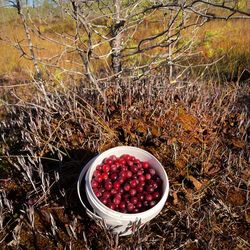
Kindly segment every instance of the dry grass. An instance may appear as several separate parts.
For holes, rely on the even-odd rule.
[[[215,21],[207,23],[199,32],[197,39],[195,52],[203,52],[195,59],[191,57],[190,61],[195,60],[203,63],[209,63],[222,57],[221,61],[209,70],[209,75],[213,74],[216,78],[224,77],[228,80],[235,80],[245,68],[249,70],[250,66],[250,45],[250,26],[248,20],[233,20],[228,22],[222,21]],[[0,51],[1,55],[0,62],[0,75],[13,75],[23,77],[29,77],[33,71],[33,65],[31,61],[25,60],[15,48],[11,46],[9,41],[16,43],[18,40],[22,45],[26,46],[25,50],[28,51],[26,40],[22,26],[16,17],[17,21],[7,22],[2,21],[0,29],[0,37],[6,41],[0,41]],[[35,47],[37,47],[36,52],[37,56],[49,65],[57,65],[58,67],[53,67],[41,65],[41,68],[44,73],[45,78],[50,78],[56,81],[65,80],[69,80],[69,72],[65,73],[61,68],[74,71],[82,71],[82,64],[78,55],[70,50],[64,51],[65,47],[51,41],[42,39],[33,33],[32,38]],[[74,24],[66,18],[64,20],[58,19],[52,19],[47,21],[37,20],[34,22],[42,34],[52,39],[71,44],[68,34],[74,35]],[[155,12],[155,14],[146,19],[138,26],[136,31],[132,37],[128,40],[128,45],[133,46],[138,43],[141,39],[161,31],[164,27],[157,21],[162,13]],[[154,55],[158,55],[163,52],[167,52],[167,49],[158,48],[143,54],[134,55],[124,62],[125,67],[130,67],[142,65],[151,60],[150,57]],[[110,72],[110,58],[104,58],[104,59],[92,61],[92,68],[94,72],[103,71]],[[93,53],[99,55],[104,55],[108,53],[111,48],[107,41],[100,46],[96,47]],[[183,36],[184,41],[190,39],[190,33]],[[94,37],[94,42],[101,42],[100,38]],[[67,38],[63,38],[58,34],[64,34]],[[134,30],[128,32],[130,37]],[[61,53],[61,57],[54,57]],[[125,42],[127,38],[125,34],[124,38]],[[167,18],[162,15],[162,19]]]
[[[107,82],[108,106],[107,116],[103,117],[103,105],[96,93],[87,89],[69,89],[63,93],[54,92],[44,96],[42,92],[35,93],[32,101],[17,99],[15,107],[7,106],[5,123],[1,123],[3,154],[8,156],[12,163],[12,168],[2,181],[3,185],[2,199],[3,203],[1,238],[1,244],[15,247],[19,246],[25,248],[42,247],[46,244],[47,249],[70,247],[74,249],[82,248],[107,249],[153,249],[219,249],[239,248],[244,249],[249,248],[249,201],[248,197],[249,159],[249,119],[250,115],[249,104],[249,87],[235,84],[223,86],[212,83],[204,84],[190,81],[189,85],[174,86],[165,81],[166,76],[161,71],[161,75],[136,82],[125,82],[124,86],[133,86],[120,91]],[[138,233],[126,238],[113,236],[103,225],[97,225],[84,214],[75,192],[75,186],[80,170],[87,160],[96,153],[117,145],[131,145],[143,148],[154,154],[163,164],[169,176],[171,189],[169,198],[161,214]],[[20,174],[25,178],[19,179]]]

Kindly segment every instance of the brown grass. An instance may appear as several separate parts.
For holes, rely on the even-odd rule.
[[[209,72],[212,73],[216,71],[216,75],[223,75],[229,80],[239,76],[243,69],[250,69],[250,26],[248,20],[235,20],[227,22],[219,21],[209,22],[199,31],[198,38],[196,42],[196,51],[201,51],[198,60],[200,62],[211,62],[223,56],[223,59]],[[10,75],[15,73],[29,77],[33,69],[32,61],[28,61],[21,57],[17,50],[11,46],[9,41],[15,42],[20,41],[22,45],[26,46],[25,49],[28,53],[27,43],[25,37],[23,28],[17,17],[17,22],[4,23],[0,28],[0,37],[7,41],[0,41],[0,51],[1,55],[0,62],[0,75]],[[78,55],[74,52],[68,51],[61,56],[59,62],[52,58],[64,50],[64,47],[50,41],[42,39],[33,34],[32,39],[34,44],[37,48],[36,53],[38,57],[45,59],[46,63],[55,65],[69,70],[82,71],[81,61]],[[54,33],[60,34],[73,33],[74,26],[72,21],[65,19],[62,24],[62,20],[56,19],[47,23],[37,20],[35,22],[42,34],[53,39],[64,40]],[[138,29],[129,43],[132,46],[144,37],[152,35],[162,30],[163,26],[158,21],[160,13],[155,13],[157,19],[152,15],[149,20],[145,19],[143,23],[139,25]],[[147,55],[136,55],[128,58],[125,62],[125,66],[141,65],[150,60],[149,56],[160,54],[167,50],[158,48],[148,52]],[[40,66],[46,75],[50,74],[57,82],[66,76],[60,68]],[[101,69],[110,73],[110,58],[106,58],[99,60],[93,60],[93,71],[96,72]],[[102,45],[97,47],[93,52],[99,55],[104,55],[110,50],[110,46],[107,42]],[[190,34],[184,35],[184,39],[190,39]],[[95,41],[97,42],[101,39],[96,37]],[[47,73],[49,70],[53,74]]]

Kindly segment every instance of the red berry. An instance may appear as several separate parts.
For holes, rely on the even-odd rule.
[[[146,192],[147,191],[149,193],[153,193],[154,191],[154,189],[152,185],[151,185],[147,186]]]
[[[153,198],[154,199],[158,199],[160,196],[159,192],[155,192],[152,194]]]
[[[120,202],[119,207],[121,209],[125,209],[126,207],[126,206],[125,202]]]
[[[143,175],[143,171],[142,170],[138,170],[137,173],[138,176],[142,176]]]
[[[151,168],[150,167],[148,171],[151,176],[154,176],[156,173],[155,169]]]
[[[99,170],[95,170],[93,174],[93,176],[95,176],[96,177],[101,175],[100,171]]]
[[[110,170],[110,166],[106,164],[105,163],[102,167],[102,170],[105,172],[109,172]]]
[[[152,207],[156,205],[156,201],[153,200],[149,202],[149,206]]]
[[[139,200],[136,205],[137,208],[141,208],[142,206],[142,204]]]
[[[102,197],[100,200],[102,203],[106,205],[108,201],[107,202],[107,198]]]
[[[127,160],[121,159],[119,159],[119,163],[122,165],[125,165],[126,161]]]
[[[113,200],[113,201],[115,205],[119,205],[121,201],[121,196],[120,195],[116,195]]]
[[[127,178],[131,178],[133,175],[134,174],[130,171],[127,171],[126,174]]]
[[[116,181],[116,183],[115,181],[113,185],[114,189],[118,190],[120,187],[120,181]]]
[[[127,191],[128,191],[132,188],[131,187],[129,184],[125,184],[124,186],[124,190]]]
[[[128,203],[127,206],[127,210],[130,212],[132,212],[134,209],[135,208],[133,204],[132,203]]]
[[[130,189],[129,193],[130,193],[131,196],[135,196],[136,192],[137,194],[136,189]]]
[[[97,198],[100,198],[102,195],[102,193],[98,190],[94,190],[94,192]]]
[[[110,189],[112,190],[110,191],[111,195],[117,194],[118,190],[114,189]]]
[[[111,194],[109,193],[111,192],[105,191],[102,196],[102,197],[107,199],[110,198]]]
[[[141,174],[138,178],[139,182],[144,182],[145,181],[145,177],[142,175]]]
[[[109,158],[108,157],[105,161],[105,164],[110,165],[113,163],[113,160]]]
[[[120,173],[120,177],[124,179],[127,178],[127,172],[125,171],[123,171]]]
[[[112,161],[116,161],[117,159],[118,158],[114,155],[112,155],[109,157]]]
[[[136,213],[140,212],[139,211],[138,207],[137,209],[136,207],[133,212]]]
[[[147,194],[145,198],[146,198],[147,201],[152,201],[153,200],[153,196],[151,194]]]
[[[143,191],[143,186],[137,186],[136,189],[138,193],[144,192]]]
[[[138,201],[138,198],[136,197],[132,197],[130,200],[132,204],[136,205]]]
[[[149,163],[147,162],[143,162],[142,165],[144,169],[150,168],[149,167]]]
[[[117,166],[116,164],[112,164],[110,168],[111,173],[112,172],[116,172],[118,167]]]
[[[137,173],[138,171],[138,167],[134,166],[131,166],[130,170],[134,173]]]
[[[130,186],[134,188],[135,187],[137,186],[137,180],[134,179],[130,181]]]
[[[146,181],[147,180],[150,180],[151,178],[151,176],[148,172],[145,176]]]
[[[113,210],[115,210],[115,206],[116,207],[114,203],[108,203],[108,207]]]
[[[92,180],[91,184],[92,186],[92,188],[96,188],[100,185],[99,184],[96,180]]]
[[[101,183],[103,179],[102,176],[98,176],[94,178],[96,179],[95,180],[99,183]]]
[[[101,175],[102,179],[103,180],[107,180],[108,178],[108,174],[106,173],[104,173]]]
[[[134,164],[133,161],[129,160],[127,161],[127,165],[131,167],[132,168]]]
[[[144,199],[144,195],[142,194],[138,194],[137,197],[139,201],[143,201]]]
[[[112,183],[110,181],[106,181],[108,182],[105,182],[105,189],[107,190],[111,190],[112,188]]]
[[[119,177],[118,176],[116,173],[112,173],[114,174],[111,174],[110,179],[114,181],[115,180]]]

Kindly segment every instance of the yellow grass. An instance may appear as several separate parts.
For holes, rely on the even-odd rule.
[[[203,52],[200,61],[212,61],[224,55],[225,57],[220,65],[221,72],[227,71],[231,71],[234,75],[236,70],[240,71],[245,68],[250,68],[250,21],[246,20],[235,20],[233,21],[216,21],[208,23],[200,30],[197,43],[197,50]],[[33,62],[22,57],[20,57],[20,53],[13,45],[19,42],[24,46],[26,52],[29,53],[28,46],[24,31],[20,21],[7,22],[0,26],[0,36],[3,40],[0,40],[0,75],[10,75],[14,74],[23,77],[29,77],[33,69]],[[38,38],[36,35],[32,34],[32,40],[35,47],[40,48],[35,50],[37,56],[46,60],[47,64],[55,64],[56,60],[55,56],[63,52],[64,47],[52,42]],[[56,20],[48,24],[38,23],[37,25],[42,33],[51,38],[56,39],[61,39],[54,32],[63,33],[65,32],[73,34],[74,25],[67,20],[63,24],[60,20]],[[153,16],[144,21],[138,28],[133,37],[129,42],[130,45],[136,44],[142,37],[149,36],[161,31],[164,28],[161,23],[157,22]],[[67,69],[82,72],[83,66],[80,57],[76,52],[69,50],[62,55],[56,65]],[[157,48],[143,55],[137,55],[129,58],[125,63],[130,66],[143,64],[145,61],[149,60],[149,56],[161,53],[167,50]],[[102,69],[106,71],[110,71],[110,58],[105,58],[101,60],[93,60],[93,65],[92,70],[96,71]],[[108,53],[111,47],[107,42],[102,45],[97,47],[94,51],[97,55],[104,55]],[[63,72],[60,68],[52,67],[49,71],[56,80],[62,79]],[[46,68],[42,65],[40,65],[46,76]],[[159,20],[160,12],[156,15]],[[72,43],[67,40],[67,43]]]

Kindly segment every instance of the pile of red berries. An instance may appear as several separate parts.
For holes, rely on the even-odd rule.
[[[102,164],[97,166],[93,174],[93,177],[91,182],[92,188],[96,196],[103,204],[116,211],[124,213],[136,213],[145,211],[154,206],[161,199],[162,193],[162,180],[157,174],[154,168],[151,167],[148,162],[142,162],[133,156],[127,154],[118,158],[113,155],[105,159]]]

